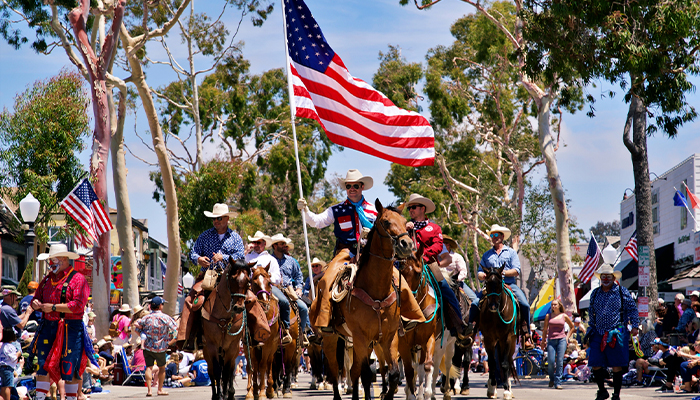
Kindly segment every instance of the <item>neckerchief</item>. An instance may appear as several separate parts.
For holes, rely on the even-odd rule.
[[[413,220],[412,221],[414,224],[414,230],[417,231],[425,227],[430,221],[426,219],[426,220],[421,221],[417,222]]]
[[[355,206],[356,211],[362,227],[370,228],[374,227],[373,226],[372,222],[370,222],[366,215],[363,207],[362,206],[364,202],[364,196],[356,203],[352,202],[348,197],[348,200],[351,204]]]

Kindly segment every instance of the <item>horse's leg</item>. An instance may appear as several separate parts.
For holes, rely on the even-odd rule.
[[[419,380],[417,398],[417,400],[423,400],[426,395],[426,393],[429,389],[428,383],[428,379],[432,377],[432,375],[434,364],[433,357],[434,359],[435,345],[436,342],[435,337],[432,333],[426,343],[421,358],[422,368],[418,368]],[[428,394],[429,397],[432,394]]]
[[[257,374],[259,373],[260,369],[258,365],[260,364],[260,359],[256,354],[257,349],[253,349],[253,354],[247,354],[247,363],[246,367],[247,371],[247,385],[246,400],[254,399],[257,400],[258,392],[259,389],[258,384],[258,379]],[[250,366],[250,369],[247,367]]]
[[[210,378],[211,382],[212,400],[219,400],[219,387],[217,386],[219,381],[220,373],[218,370],[218,359],[217,348],[212,342],[208,340],[203,350],[205,358],[207,362],[208,367],[208,371]]]
[[[451,400],[451,393],[453,386],[450,379],[452,367],[452,359],[454,355],[456,338],[452,338],[447,342],[447,346],[445,350],[445,354],[444,358],[445,362],[445,372],[444,391],[443,400]]]
[[[469,379],[469,375],[471,364],[471,349],[467,348],[465,352],[462,363],[464,370],[460,394],[463,395],[470,395]]]
[[[369,348],[365,348],[363,344],[370,342],[363,337],[354,337],[353,340],[354,344],[357,343],[357,345],[353,345],[353,361],[350,373],[350,378],[352,383],[353,391],[352,395],[353,400],[359,400],[359,379],[364,365],[365,363],[369,367],[368,360],[369,362]],[[363,379],[363,384],[365,392],[365,397],[370,396],[371,398],[371,384],[365,384]]]
[[[334,393],[333,398],[335,400],[341,400],[341,398],[338,387],[339,377],[339,369],[338,360],[341,359],[339,352],[344,351],[343,341],[339,341],[339,336],[332,334],[323,334],[322,342],[322,346],[328,368],[326,372],[326,376],[329,382],[332,384]]]
[[[399,340],[399,351],[404,367],[404,373],[406,380],[405,390],[406,400],[415,400],[416,389],[415,380],[415,368],[418,368],[418,364],[414,363],[417,357],[420,357],[420,354],[415,354],[416,352],[420,353],[420,350],[410,346],[415,343],[411,339],[416,337],[415,331],[411,333],[407,333],[403,338]]]
[[[488,398],[495,399],[496,397],[496,392],[497,380],[496,375],[498,371],[498,364],[496,360],[495,344],[491,344],[493,345],[487,347],[487,353],[489,369],[489,373],[487,395]]]
[[[381,345],[383,352],[386,357],[386,363],[388,363],[388,382],[389,386],[384,400],[393,400],[395,394],[396,394],[400,379],[400,374],[398,362],[398,336],[395,332],[390,340],[385,340]]]
[[[510,378],[511,374],[515,372],[512,368],[513,366],[513,355],[515,352],[516,340],[518,339],[514,336],[510,336],[506,344],[504,353],[503,357],[504,361],[502,362],[504,373],[504,384],[503,382],[504,390],[504,400],[511,400],[513,396],[511,389],[511,382]]]
[[[426,389],[426,397],[430,396],[431,400],[435,400],[436,386],[437,380],[439,376],[440,372],[440,367],[441,363],[446,351],[447,346],[451,337],[448,331],[445,331],[442,338],[440,340],[436,339],[434,345],[433,364],[433,368],[429,393]]]

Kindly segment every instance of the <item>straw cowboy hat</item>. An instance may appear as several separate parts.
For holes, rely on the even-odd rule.
[[[123,313],[129,313],[131,312],[131,308],[129,304],[124,303],[124,304],[121,305],[118,311],[118,312]]]
[[[455,251],[458,250],[459,246],[457,242],[449,236],[445,235],[443,235],[443,242],[450,245],[451,250]]]
[[[72,260],[78,259],[79,257],[78,253],[71,252],[67,250],[67,246],[64,244],[51,244],[50,248],[48,253],[43,253],[38,255],[37,259],[42,261],[50,258],[61,257],[67,257]]]
[[[314,257],[311,263],[312,268],[315,265],[320,265],[321,267],[325,267],[326,265],[326,263],[325,262],[321,260],[316,257]]]
[[[425,206],[426,210],[426,214],[429,213],[434,212],[436,208],[435,204],[429,199],[415,193],[410,195],[410,196],[406,203],[407,207],[413,204],[417,204]]]
[[[511,236],[511,232],[510,229],[501,226],[497,224],[493,224],[490,229],[486,233],[489,235],[493,233],[503,233],[504,237],[504,240],[506,240]]]
[[[270,241],[270,237],[264,234],[260,231],[256,231],[255,235],[253,236],[248,236],[249,243],[250,242],[256,242],[260,240],[265,240],[266,244],[265,248],[270,247],[271,243]]]
[[[96,344],[98,348],[98,349],[106,345],[112,345],[112,342],[110,341],[105,341],[104,339],[100,339]]]
[[[136,314],[144,309],[144,307],[140,305],[135,305],[133,309],[133,314]]]
[[[341,186],[345,186],[346,183],[360,182],[364,184],[363,190],[368,190],[372,188],[373,184],[373,178],[368,176],[363,176],[358,169],[350,169],[347,173],[345,179],[340,179]]]
[[[229,208],[228,205],[221,203],[216,203],[213,207],[212,212],[204,211],[204,215],[209,218],[216,218],[224,216],[235,217],[239,214],[235,212],[229,212]]]
[[[287,238],[286,238],[281,234],[276,234],[269,238],[269,246],[271,246],[275,244],[276,243],[283,242],[287,244],[289,246],[290,250],[294,250],[294,245],[291,239]]]
[[[604,263],[594,272],[595,277],[599,279],[601,274],[613,274],[616,280],[620,279],[622,275],[621,271],[615,271],[612,265]]]

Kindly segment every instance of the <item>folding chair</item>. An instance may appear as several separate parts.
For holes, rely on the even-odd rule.
[[[126,376],[122,384],[122,386],[126,385],[133,380],[133,385],[140,385],[144,384],[145,380],[145,369],[135,370],[130,366],[127,357],[126,351],[122,348],[120,355],[122,359],[123,370]]]
[[[656,366],[651,365],[647,368],[649,369],[649,374],[644,374],[645,381],[647,378],[649,383],[645,386],[651,386],[655,381],[659,381],[662,385],[666,383],[667,376],[666,374],[667,368],[663,368]]]

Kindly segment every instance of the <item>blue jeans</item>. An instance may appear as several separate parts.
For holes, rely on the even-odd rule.
[[[246,355],[239,355],[235,360],[235,361],[234,365],[238,366],[239,362],[242,361],[242,376],[243,378],[247,377],[247,360],[245,356]]]
[[[301,330],[300,334],[304,332],[305,332],[306,329],[310,327],[310,323],[308,315],[308,308],[305,302],[298,298],[297,303],[299,313]]]
[[[280,310],[280,320],[284,329],[288,329],[290,324],[290,305],[289,301],[284,293],[277,287],[273,285],[271,289],[272,294],[278,299]]]
[[[478,315],[479,309],[479,300],[475,292],[463,281],[460,284],[466,295],[470,300],[469,321],[470,323],[475,321],[476,315]]]
[[[690,362],[686,361],[680,364],[680,373],[683,383],[690,382],[692,377],[696,372],[700,370],[700,366],[689,367],[689,363]]]
[[[563,361],[566,349],[566,338],[562,338],[560,339],[551,339],[547,340],[548,370],[550,381],[554,382],[555,386],[560,386],[562,379],[563,365]]]
[[[460,321],[462,320],[461,308],[457,299],[452,289],[448,284],[447,280],[443,279],[443,280],[439,282],[440,291],[442,296],[443,300],[449,304],[452,309],[456,312],[459,317]]]

